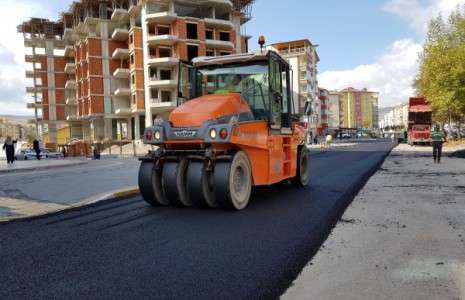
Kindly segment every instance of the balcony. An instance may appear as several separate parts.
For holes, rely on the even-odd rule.
[[[65,28],[64,31],[63,40],[71,40],[73,36],[74,32],[75,31],[71,28]]]
[[[119,68],[114,71],[113,76],[116,78],[129,78],[130,74],[130,70],[125,68]]]
[[[177,80],[159,80],[155,78],[150,78],[149,82],[149,86],[151,87],[164,88],[176,88],[177,86]]]
[[[232,42],[228,41],[214,40],[210,39],[206,39],[205,42],[207,47],[212,48],[223,49],[227,50],[231,50],[234,48],[234,44]]]
[[[111,16],[111,20],[114,21],[118,21],[123,19],[127,14],[128,13],[126,9],[118,8],[116,8],[113,12]]]
[[[66,45],[65,48],[64,55],[65,57],[74,58],[75,54],[75,50],[74,46],[68,45]]]
[[[135,15],[140,15],[141,9],[141,7],[137,5],[131,5],[128,11],[128,14],[132,16]]]
[[[68,80],[65,85],[65,89],[76,89],[76,81],[74,80]]]
[[[38,93],[42,91],[42,87],[40,86],[36,86],[34,87],[26,87],[26,93]]]
[[[147,14],[146,19],[147,22],[154,22],[160,24],[171,24],[177,19],[177,15],[176,13],[168,12],[160,12],[156,13],[153,13]]]
[[[131,90],[128,88],[117,88],[119,89],[115,90],[114,94],[115,96],[128,97],[131,95]]]
[[[232,8],[231,3],[229,0],[204,0],[205,4],[212,5],[212,6],[221,7]]]
[[[77,116],[73,114],[74,115],[69,114],[71,115],[67,115],[66,118],[67,121],[77,121],[79,120]]]
[[[35,56],[33,55],[25,55],[25,62],[27,62],[31,63],[35,62]]]
[[[118,48],[113,52],[112,57],[114,59],[129,59],[130,55],[129,51],[128,49]]]
[[[128,115],[132,114],[132,109],[130,108],[117,108],[119,109],[115,109],[115,114],[118,115]]]
[[[228,20],[224,20],[209,18],[204,18],[204,21],[207,28],[215,28],[220,29],[229,30],[233,28],[233,26],[232,22]]]
[[[40,77],[40,74],[35,72],[36,71],[32,71],[29,70],[25,71],[26,77],[27,78],[31,78]]]
[[[75,64],[73,63],[66,63],[65,67],[64,72],[68,74],[75,74],[76,68]]]
[[[164,102],[157,98],[151,98],[149,102],[149,108],[175,108],[176,106],[176,101]]]
[[[150,45],[154,45],[171,46],[176,43],[178,42],[178,36],[174,35],[167,34],[165,35],[152,35],[148,37],[148,42]]]
[[[36,103],[32,102],[34,103],[27,103],[27,109],[41,108],[39,107],[41,107],[41,103]]]
[[[74,106],[77,105],[77,102],[75,97],[70,97],[66,99],[66,105],[70,105]]]
[[[177,66],[179,62],[179,59],[175,57],[163,57],[161,58],[149,58],[148,61],[149,66],[154,65],[161,67],[166,67]]]
[[[129,37],[129,32],[127,29],[117,28],[113,31],[112,38],[113,40],[122,41],[127,41]]]

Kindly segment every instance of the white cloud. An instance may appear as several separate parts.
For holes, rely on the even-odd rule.
[[[397,41],[392,44],[377,58],[373,64],[359,66],[351,70],[339,71],[331,71],[320,74],[318,78],[319,86],[331,90],[340,90],[347,87],[352,87],[357,89],[361,89],[365,88],[374,92],[379,92],[379,107],[393,106],[406,101],[413,93],[411,85],[417,66],[418,52],[421,51],[421,45],[415,43],[409,39],[404,40]]]
[[[427,6],[421,4],[425,1],[415,0],[389,0],[384,7],[384,10],[392,13],[404,19],[409,22],[411,27],[416,30],[417,34],[422,37],[426,37],[429,19],[430,20],[437,17],[441,11],[442,17],[447,17],[458,5],[465,4],[465,0],[430,0]]]
[[[25,56],[30,50],[24,46],[23,37],[22,33],[18,33],[17,26],[33,17],[49,19],[55,21],[60,17],[59,12],[68,10],[67,4],[60,3],[57,8],[55,1],[17,0],[1,0],[0,6],[0,10],[5,12],[0,19],[0,26],[2,29],[2,39],[0,42],[0,60],[2,64],[0,71],[0,87],[2,91],[0,94],[0,114],[29,115],[33,115],[33,110],[26,109],[26,103],[33,101],[31,95],[25,92],[27,86],[32,86],[32,80],[25,77],[25,70],[32,70],[32,65],[25,62]],[[60,11],[59,7],[64,7]]]
[[[385,107],[394,106],[398,104],[406,102],[414,92],[411,86],[415,75],[418,69],[418,54],[422,49],[422,45],[413,41],[412,39],[405,39],[396,41],[387,47],[384,52],[379,55],[372,64],[359,66],[351,70],[337,71],[331,71],[320,74],[318,78],[319,86],[329,90],[340,90],[347,87],[352,87],[358,89],[366,88],[371,91],[375,92],[379,92],[379,107]],[[438,16],[441,11],[443,18],[447,18],[451,11],[455,9],[458,4],[464,4],[465,0],[456,1],[446,0],[430,0],[427,6],[423,5],[424,1],[416,0],[389,0],[383,9],[394,14],[408,21],[411,27],[415,29],[419,36],[423,39],[426,37],[429,20]]]

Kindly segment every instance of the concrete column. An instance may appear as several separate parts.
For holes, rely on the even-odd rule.
[[[134,140],[140,140],[141,133],[140,130],[140,118],[138,114],[136,115],[134,115],[134,126],[135,130],[134,131],[135,135]]]

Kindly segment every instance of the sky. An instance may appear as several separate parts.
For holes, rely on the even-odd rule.
[[[258,36],[265,36],[267,44],[305,39],[318,46],[317,51],[320,60],[317,65],[319,87],[329,90],[339,90],[349,87],[368,90],[379,93],[379,108],[391,107],[401,103],[405,103],[414,92],[411,87],[412,81],[418,69],[418,54],[427,35],[428,21],[441,14],[445,20],[451,11],[458,5],[465,4],[465,0],[358,0],[354,1],[342,0],[255,0],[252,9],[252,19],[245,26],[245,34],[252,36],[249,42],[249,49],[256,49]],[[25,62],[25,55],[31,51],[24,47],[22,34],[17,32],[17,26],[31,17],[58,20],[61,12],[68,11],[73,0],[0,0],[0,11],[7,12],[0,19],[0,27],[2,31],[0,42],[0,115],[33,115],[33,110],[26,109],[26,103],[33,102],[32,94],[26,93],[26,87],[33,85],[32,79],[25,78],[25,70],[32,70],[32,64]]]

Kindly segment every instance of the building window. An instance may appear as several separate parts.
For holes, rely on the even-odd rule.
[[[194,45],[187,45],[188,55],[188,59],[190,62],[193,58],[198,57],[198,46]]]
[[[164,26],[158,26],[157,30],[157,34],[160,35],[166,35],[170,34],[170,27]]]
[[[131,54],[130,57],[130,64],[134,64],[134,54]]]
[[[160,72],[160,79],[163,80],[171,80],[171,70],[165,70],[161,69]]]
[[[171,102],[171,92],[169,91],[161,91],[161,102]]]
[[[222,56],[226,55],[230,55],[231,53],[230,52],[220,51],[220,55]]]
[[[131,33],[129,37],[130,43],[131,44],[133,44],[133,33]]]
[[[214,55],[214,50],[206,50],[206,56],[214,56],[215,54]]]
[[[150,73],[150,77],[156,79],[157,77],[157,68],[151,68],[149,69]]]
[[[159,48],[159,57],[169,57],[173,56],[171,54],[171,48]]]
[[[136,103],[136,95],[134,94],[131,95],[132,100],[132,104],[135,105]]]
[[[135,84],[135,76],[133,73],[131,76],[131,84]]]
[[[189,39],[193,39],[197,40],[198,39],[197,34],[197,24],[195,23],[186,23],[187,38]]]
[[[214,38],[214,31],[210,29],[206,29],[205,33],[206,39],[209,39],[213,40]]]
[[[154,89],[152,90],[151,91],[151,99],[158,99],[158,89]]]
[[[223,41],[230,41],[230,34],[231,33],[227,32],[222,31],[221,33],[220,31],[220,40]]]

